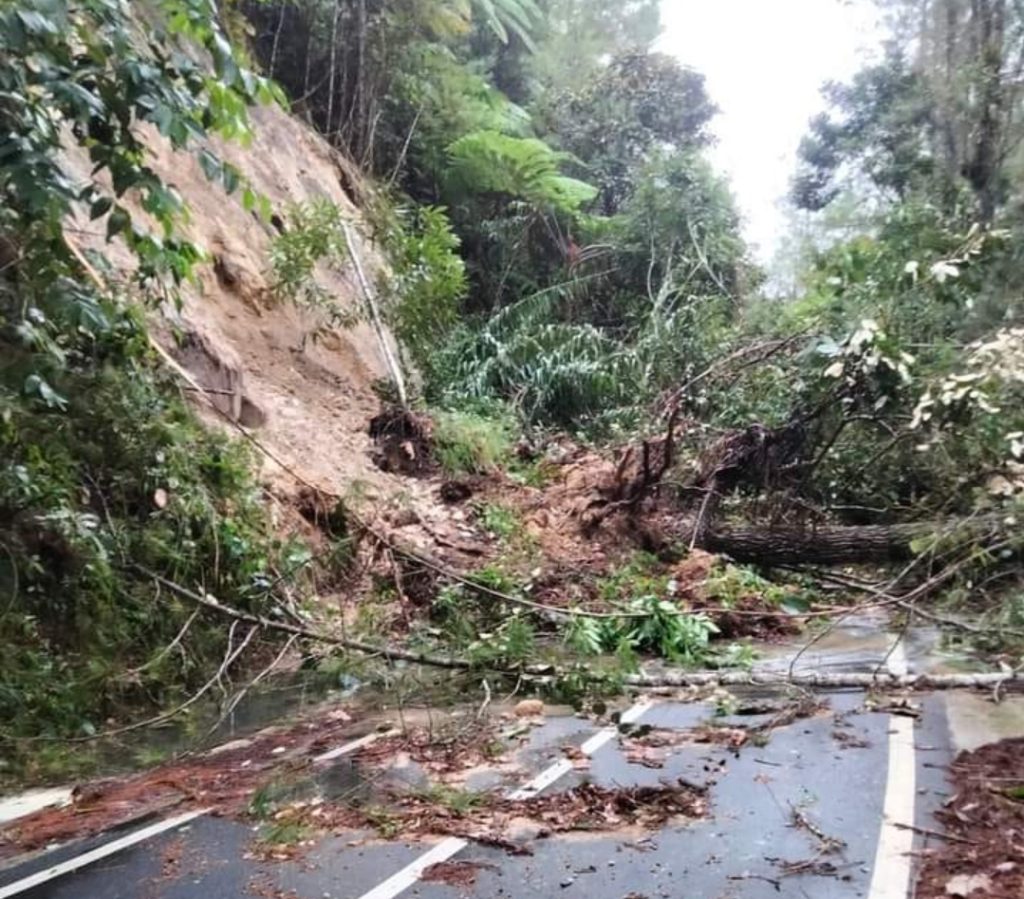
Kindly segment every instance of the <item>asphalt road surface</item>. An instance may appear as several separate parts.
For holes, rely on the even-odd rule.
[[[737,754],[725,746],[689,743],[674,748],[662,769],[629,763],[614,731],[577,717],[548,717],[520,751],[522,765],[535,776],[519,786],[522,795],[567,789],[584,777],[597,784],[617,786],[651,784],[682,778],[691,783],[710,784],[708,817],[653,832],[572,833],[533,840],[531,855],[516,855],[451,837],[432,842],[382,839],[361,833],[325,837],[294,861],[260,861],[251,855],[252,827],[203,813],[187,821],[171,817],[62,847],[0,869],[0,899],[244,899],[390,899],[394,897],[555,897],[597,899],[836,897],[906,899],[911,891],[915,852],[925,847],[932,813],[948,792],[943,769],[955,752],[948,695],[919,696],[919,716],[865,710],[863,692],[822,692],[830,710],[777,729],[763,746],[746,745]],[[712,706],[656,698],[631,707],[624,716],[639,723],[668,728],[690,728],[714,714]],[[441,861],[466,862],[471,875],[459,883],[422,880],[421,873]],[[584,772],[567,763],[563,747],[571,742],[591,758]],[[343,752],[333,763],[343,775],[347,760]],[[822,852],[829,840],[842,841],[838,850]],[[472,786],[489,787],[486,771]],[[807,825],[794,824],[794,809]]]

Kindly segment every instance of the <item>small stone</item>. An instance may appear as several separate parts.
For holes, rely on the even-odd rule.
[[[985,874],[966,875],[962,874],[953,877],[945,883],[945,891],[947,895],[955,897],[968,897],[979,891],[988,891],[992,884],[991,879]]]
[[[516,716],[521,717],[530,717],[539,716],[544,714],[544,704],[541,700],[535,699],[524,699],[517,704],[513,710]]]
[[[575,878],[571,877],[567,877],[560,882],[560,887],[564,889],[569,887],[575,882]]]

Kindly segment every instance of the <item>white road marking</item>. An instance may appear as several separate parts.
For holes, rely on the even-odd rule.
[[[71,801],[72,789],[67,787],[34,790],[15,796],[0,801],[0,824],[5,824],[16,819],[38,811],[51,806],[67,805]]]
[[[172,829],[183,825],[207,813],[211,809],[201,809],[188,812],[172,818],[157,822],[149,826],[75,857],[47,868],[0,888],[0,899],[6,899],[33,888],[65,874],[70,873],[150,838]]]
[[[396,735],[401,732],[397,727],[389,730],[373,732],[315,757],[313,762],[321,762],[335,759],[351,753],[382,738]]]
[[[509,794],[508,798],[514,801],[520,801],[534,796],[574,769],[572,762],[566,759],[560,759],[551,765],[530,781]]]
[[[445,840],[368,892],[358,899],[393,899],[415,884],[428,867],[448,860],[468,845],[466,840],[453,837]],[[508,799],[523,800],[536,795],[573,769],[571,761],[561,758],[526,784],[509,794]],[[615,726],[600,730],[579,747],[585,755],[592,755],[617,735],[618,730]],[[654,703],[645,698],[620,715],[620,723],[630,724],[638,720]]]
[[[0,899],[7,899],[61,876],[73,872],[167,831],[184,825],[212,810],[200,809],[158,822],[0,888]],[[455,855],[469,844],[464,839],[452,837],[442,841],[411,863],[364,895],[359,899],[392,899],[417,882],[426,869]],[[573,769],[572,763],[562,758],[525,785],[508,795],[513,799],[523,799],[535,795]],[[388,731],[372,733],[317,756],[314,761],[328,761],[351,753],[383,737],[400,733],[396,728]],[[616,736],[618,728],[605,728],[588,739],[580,748],[585,755],[592,755]],[[651,707],[652,703],[644,699],[620,715],[620,723],[634,723]],[[61,800],[63,796],[54,793],[44,805]]]
[[[883,818],[878,841],[868,899],[907,899],[911,892],[913,831],[896,825],[912,825],[915,821],[916,775],[914,719],[907,716],[889,715],[888,766],[883,808]],[[891,675],[907,675],[909,667],[903,647],[900,643],[891,654],[887,666]]]
[[[194,819],[206,813],[210,809],[203,809],[159,822],[40,872],[0,888],[0,899],[12,896],[45,882],[78,869]],[[37,791],[0,804],[0,824],[50,805],[63,803],[70,799],[70,790]],[[394,735],[401,732],[394,728],[387,731],[374,732],[324,753],[314,758],[315,762],[329,761],[351,753],[383,737]]]
[[[415,884],[426,869],[433,865],[446,861],[468,845],[467,841],[461,838],[449,837],[368,892],[359,899],[391,899]]]

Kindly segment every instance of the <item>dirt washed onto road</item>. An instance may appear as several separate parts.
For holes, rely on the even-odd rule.
[[[959,755],[949,771],[954,794],[936,816],[944,826],[947,837],[942,846],[927,856],[922,867],[916,894],[917,899],[948,899],[952,896],[976,899],[1020,899],[1024,894],[1024,738],[1003,740]]]

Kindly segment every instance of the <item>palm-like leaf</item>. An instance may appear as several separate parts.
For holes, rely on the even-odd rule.
[[[584,182],[562,175],[558,166],[572,158],[567,154],[560,153],[536,138],[519,138],[493,131],[475,131],[460,138],[448,147],[450,176],[460,190],[475,193],[499,193],[522,198],[539,207],[573,213],[596,196],[598,190]]]

